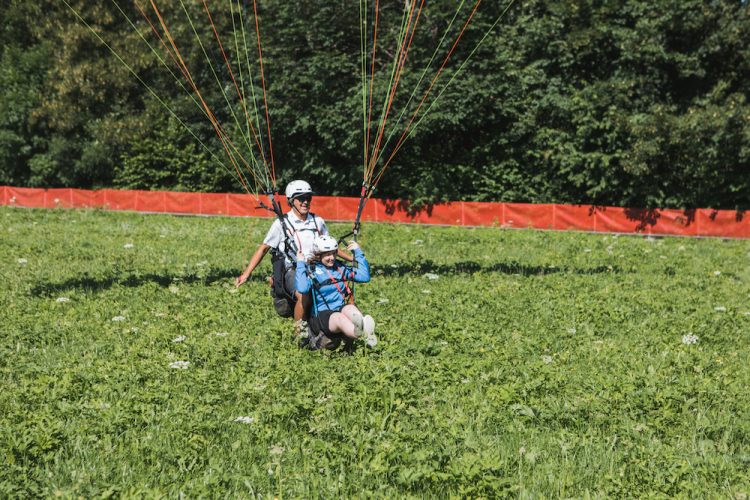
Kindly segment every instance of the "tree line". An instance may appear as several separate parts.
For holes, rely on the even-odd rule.
[[[464,62],[508,4],[483,1],[448,65],[442,83],[454,78],[401,149],[374,193],[378,197],[406,198],[421,203],[461,200],[574,203],[652,207],[748,209],[750,200],[750,11],[745,1],[731,0],[517,0],[464,66]],[[208,120],[141,39],[150,33],[137,8],[149,2],[68,2],[119,53],[137,75],[137,79],[60,0],[0,2],[0,173],[0,183],[19,186],[154,189],[201,191],[241,191],[241,185],[217,160],[223,149]],[[357,196],[362,179],[363,140],[359,2],[348,0],[296,2],[265,0],[258,3],[273,146],[280,185],[293,178],[307,178],[321,194]],[[230,108],[238,104],[221,98],[222,87],[232,84],[225,73],[215,78],[206,59],[220,69],[224,61],[200,2],[157,1],[167,17],[196,81],[227,126],[233,127]],[[429,0],[411,48],[393,108],[404,106],[460,2],[453,0]],[[380,1],[381,41],[377,52],[375,90],[385,91],[404,0]],[[219,32],[229,33],[237,20],[225,2],[209,2]],[[184,18],[177,15],[182,8],[191,14],[208,58]],[[252,20],[252,2],[240,2]],[[138,23],[131,27],[122,12]]]

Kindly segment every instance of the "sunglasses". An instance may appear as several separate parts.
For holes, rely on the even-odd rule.
[[[294,198],[296,199],[294,200],[298,200],[300,203],[311,202],[312,199],[312,195],[302,195]]]

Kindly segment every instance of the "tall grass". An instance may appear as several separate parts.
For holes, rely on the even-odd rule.
[[[356,287],[360,308],[376,317],[381,343],[373,350],[359,348],[353,356],[304,352],[291,343],[291,324],[274,316],[264,278],[270,271],[267,261],[247,285],[236,291],[231,282],[266,231],[267,220],[155,216],[89,211],[41,211],[0,208],[0,496],[128,496],[377,497],[520,496],[524,497],[687,496],[743,496],[750,490],[750,382],[747,353],[750,329],[750,241],[666,239],[509,230],[367,225],[363,245],[374,269],[372,283]],[[346,226],[333,225],[333,234],[346,233]]]

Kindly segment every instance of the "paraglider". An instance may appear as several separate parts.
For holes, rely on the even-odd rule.
[[[134,2],[129,16],[126,8],[112,0],[118,11],[201,112],[214,130],[225,156],[222,161],[137,72],[67,1],[62,1],[74,13],[155,98],[196,140],[216,161],[232,174],[246,192],[255,196],[259,204],[273,213],[276,219],[264,242],[258,248],[235,284],[241,285],[269,251],[273,248],[274,258],[273,294],[277,313],[295,317],[298,332],[309,305],[306,298],[287,276],[299,252],[309,259],[314,238],[328,236],[325,221],[309,213],[312,190],[304,180],[290,183],[285,194],[291,209],[286,215],[281,206],[272,135],[258,1],[228,0],[232,31],[223,37],[207,0],[200,0],[204,17],[204,27],[208,27],[221,61],[219,65],[214,64],[196,27],[198,22],[181,0],[179,5],[206,65],[217,84],[223,107],[230,113],[222,119],[194,74],[196,61],[189,60],[158,1]],[[467,62],[512,6],[511,0],[446,83],[441,81],[456,49],[480,8],[482,0],[471,1],[461,0],[420,77],[400,111],[396,109],[396,96],[400,89],[417,30],[426,12],[426,0],[408,0],[404,2],[398,34],[387,73],[376,64],[378,52],[385,44],[381,36],[381,1],[360,0],[359,5],[360,59],[360,86],[362,110],[362,181],[357,212],[351,231],[336,241],[336,245],[350,236],[356,243],[361,233],[361,221],[365,206],[400,150]],[[376,86],[376,73],[383,81],[388,82],[383,89]],[[257,62],[257,68],[251,62],[251,50]],[[134,13],[142,19],[138,22],[130,16]],[[148,27],[145,35],[137,25]]]

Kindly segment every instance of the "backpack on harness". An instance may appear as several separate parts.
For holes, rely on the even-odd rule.
[[[291,282],[292,287],[290,290],[287,277],[288,271],[286,267],[284,254],[276,250],[272,250],[272,256],[271,258],[273,275],[273,284],[271,288],[271,295],[273,299],[275,309],[278,315],[285,318],[292,317],[296,298],[294,292],[294,278],[292,275]]]

